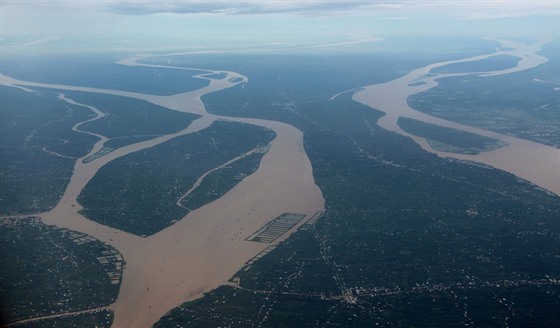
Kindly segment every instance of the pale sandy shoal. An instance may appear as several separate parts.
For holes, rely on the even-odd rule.
[[[461,74],[442,74],[430,77],[424,76],[434,68],[454,63],[484,59],[493,55],[505,53],[521,57],[518,66],[507,70],[488,72],[484,76],[492,76],[522,71],[540,65],[548,60],[544,57],[536,54],[545,40],[535,45],[528,46],[505,41],[504,45],[510,47],[517,46],[515,50],[501,51],[491,54],[433,64],[413,71],[405,76],[389,82],[365,87],[360,91],[354,94],[353,99],[370,107],[387,113],[378,120],[378,125],[383,128],[411,138],[425,150],[441,156],[483,163],[508,172],[533,183],[558,195],[560,194],[560,150],[549,146],[453,122],[438,118],[416,111],[409,106],[407,100],[409,96],[437,86],[436,80],[443,77],[469,75],[473,73]],[[475,155],[464,155],[438,151],[431,148],[424,138],[412,135],[402,130],[397,123],[399,117],[406,117],[441,126],[465,131],[504,141],[509,145],[496,150]],[[410,86],[417,81],[427,82],[422,85]]]
[[[42,215],[44,222],[86,233],[112,245],[122,253],[127,263],[118,299],[110,308],[114,310],[115,316],[114,327],[150,327],[166,312],[186,301],[201,296],[202,292],[211,290],[226,282],[246,262],[269,245],[243,240],[275,217],[285,212],[301,213],[312,217],[316,212],[324,210],[324,199],[314,180],[311,164],[304,151],[302,132],[286,124],[271,121],[207,115],[200,98],[203,94],[229,87],[236,84],[223,81],[211,81],[209,86],[200,90],[167,97],[145,95],[127,92],[19,81],[2,76],[3,84],[22,85],[120,95],[144,100],[177,110],[205,115],[184,131],[124,147],[86,164],[77,161],[72,178],[62,199],[54,210]],[[166,229],[147,238],[143,238],[92,222],[77,214],[80,205],[75,201],[80,191],[101,167],[112,160],[130,153],[153,146],[178,135],[200,130],[218,118],[261,126],[273,130],[276,135],[256,172],[246,178],[219,199],[192,212],[188,216]]]

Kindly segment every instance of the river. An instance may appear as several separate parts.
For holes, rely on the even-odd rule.
[[[162,96],[116,90],[23,81],[0,74],[0,84],[33,92],[29,88],[37,87],[123,96],[142,100],[177,111],[192,113],[201,116],[181,131],[126,146],[86,163],[80,159],[76,162],[71,179],[61,200],[53,210],[39,215],[44,222],[88,234],[113,246],[123,254],[126,264],[118,300],[108,307],[115,313],[113,327],[150,327],[166,313],[186,301],[201,297],[203,293],[224,284],[249,260],[270,245],[246,241],[245,239],[275,217],[285,212],[301,213],[311,217],[317,212],[324,210],[324,198],[314,180],[311,164],[304,150],[302,132],[287,124],[268,120],[214,115],[207,113],[200,96],[248,82],[248,78],[235,72],[198,69],[206,72],[195,77],[209,80],[209,85],[198,90],[167,96]],[[111,161],[131,153],[152,147],[177,137],[207,128],[217,119],[256,125],[270,129],[276,134],[258,169],[217,200],[193,211],[176,223],[157,233],[144,238],[93,222],[78,214],[81,207],[75,199],[99,169]],[[557,149],[532,142],[440,119],[414,110],[408,106],[407,100],[410,95],[424,91],[437,85],[437,79],[461,74],[426,75],[434,68],[454,63],[478,60],[501,54],[509,54],[522,58],[516,67],[507,70],[480,73],[488,76],[513,73],[545,63],[547,59],[536,54],[542,43],[530,46],[503,41],[508,50],[497,50],[492,54],[433,64],[417,69],[402,77],[386,83],[367,86],[354,94],[353,99],[386,113],[378,122],[381,127],[411,138],[426,150],[441,156],[480,162],[512,173],[556,194],[560,192],[559,179],[560,155]],[[408,134],[397,125],[398,117],[406,117],[505,141],[508,145],[496,150],[475,155],[462,155],[433,150],[424,139]],[[171,69],[185,69],[169,66],[140,64],[135,57],[118,62],[124,65]],[[102,114],[99,110],[61,95],[60,100],[90,108],[100,119]],[[86,158],[101,148],[105,139],[99,135],[100,139]],[[226,78],[218,79],[206,78],[205,74],[225,74]]]
[[[186,301],[195,299],[225,283],[249,260],[270,245],[244,240],[271,220],[285,212],[305,214],[310,218],[316,213],[324,210],[324,199],[320,190],[314,181],[312,168],[303,146],[303,133],[294,127],[284,123],[260,119],[230,117],[208,114],[201,100],[202,95],[217,91],[247,82],[247,78],[234,72],[207,70],[211,73],[224,73],[227,77],[220,79],[209,79],[209,85],[198,90],[169,96],[160,96],[115,90],[22,81],[1,74],[0,81],[2,85],[17,87],[30,91],[29,87],[36,87],[116,95],[140,99],[174,110],[201,115],[198,119],[181,131],[123,147],[86,163],[80,159],[76,162],[71,179],[61,200],[53,210],[39,215],[45,223],[86,233],[115,247],[124,257],[126,264],[118,298],[109,308],[113,310],[115,315],[113,327],[150,327],[166,313]],[[259,168],[220,198],[191,212],[185,217],[162,231],[144,238],[93,222],[78,214],[81,207],[76,200],[78,195],[99,169],[111,161],[131,153],[152,147],[176,137],[202,130],[218,119],[256,125],[270,129],[276,133],[261,161]],[[97,109],[62,96],[62,100],[89,108],[95,113]],[[100,140],[85,158],[94,154],[101,147],[104,140]],[[134,65],[135,60],[127,60],[127,65]],[[205,73],[196,77],[204,78]]]
[[[449,121],[419,112],[410,107],[408,103],[408,97],[432,88],[438,85],[437,79],[476,74],[482,76],[492,76],[515,73],[535,67],[544,63],[549,59],[537,53],[548,40],[543,40],[529,45],[511,41],[497,40],[503,45],[493,53],[462,59],[435,63],[414,70],[404,76],[388,82],[363,87],[352,96],[354,100],[385,113],[377,122],[379,126],[385,129],[411,138],[425,150],[443,157],[479,162],[511,173],[555,194],[560,196],[560,150],[550,146]],[[408,133],[401,129],[397,124],[399,117],[405,117],[445,127],[465,131],[503,141],[508,144],[498,149],[474,155],[458,154],[434,150],[425,139]],[[431,74],[432,69],[450,64],[475,61],[499,55],[509,55],[521,58],[516,66],[509,69],[485,72],[469,73]]]

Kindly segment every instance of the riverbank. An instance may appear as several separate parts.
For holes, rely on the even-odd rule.
[[[233,72],[226,72],[225,79],[211,79],[207,87],[194,91],[168,96],[159,96],[113,90],[21,81],[4,75],[0,76],[1,85],[27,88],[36,87],[116,95],[140,99],[174,110],[196,114],[202,116],[182,131],[123,147],[87,163],[79,159],[76,163],[71,180],[59,204],[51,211],[40,215],[45,223],[83,232],[114,246],[122,253],[127,263],[117,301],[109,307],[115,314],[113,327],[150,327],[168,311],[186,301],[201,297],[203,293],[223,284],[249,260],[270,245],[244,240],[272,219],[285,212],[304,214],[310,217],[324,209],[324,200],[321,192],[314,181],[311,163],[303,150],[303,133],[288,124],[264,120],[227,117],[208,114],[200,98],[205,94],[228,88],[247,81],[246,77]],[[189,213],[186,217],[160,232],[145,238],[126,233],[88,220],[79,214],[81,207],[76,200],[80,192],[100,168],[115,159],[137,151],[151,147],[176,137],[202,130],[218,119],[251,124],[271,129],[276,135],[256,172],[247,177],[219,199]],[[216,74],[224,72],[209,71]]]
[[[530,45],[509,41],[499,40],[503,46],[493,53],[464,59],[435,63],[412,71],[403,77],[384,83],[364,87],[353,95],[354,100],[375,109],[387,113],[376,122],[382,128],[411,138],[426,151],[445,157],[478,162],[509,172],[540,187],[560,196],[560,150],[553,147],[449,121],[416,111],[408,105],[408,97],[438,86],[438,79],[468,75],[472,73],[431,74],[432,69],[451,64],[476,61],[491,57],[505,54],[522,58],[515,67],[506,70],[474,73],[483,76],[493,76],[523,71],[545,63],[547,58],[537,54],[546,40],[542,40]],[[399,117],[404,117],[449,128],[460,130],[495,139],[505,142],[508,145],[495,150],[475,155],[469,155],[438,151],[432,148],[425,139],[408,133],[401,129],[397,124]]]

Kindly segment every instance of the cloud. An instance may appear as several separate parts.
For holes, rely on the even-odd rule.
[[[489,0],[485,1],[481,0],[471,0],[467,2],[469,5],[463,13],[456,13],[452,16],[473,20],[482,20],[502,18],[511,18],[541,15],[558,15],[560,11],[560,3],[556,0],[536,0],[532,1],[510,0]]]
[[[371,1],[355,0],[340,1],[336,0],[256,0],[234,1],[212,1],[196,0],[174,1],[109,1],[103,2],[108,10],[115,13],[127,15],[146,15],[160,13],[193,14],[228,14],[232,15],[247,14],[287,14],[308,15],[360,13],[367,13],[405,10],[416,11],[440,12],[454,16],[475,19],[496,17],[558,14],[559,5],[557,0],[451,0],[444,1],[426,0],[375,0]]]
[[[39,6],[51,5],[85,7],[96,7],[107,12],[123,15],[147,15],[163,13],[188,14],[218,14],[222,15],[279,14],[303,15],[308,16],[346,14],[352,13],[360,14],[383,13],[393,11],[400,11],[440,13],[450,16],[472,19],[483,19],[495,17],[515,17],[533,15],[558,15],[560,5],[557,0],[368,0],[296,0],[233,0],[229,1],[201,0],[165,1],[145,0],[106,0],[102,1],[94,0],[2,0],[0,6],[12,5]]]
[[[339,42],[347,36],[362,33],[366,35],[390,35],[428,31],[440,33],[451,33],[452,27],[462,26],[460,33],[484,26],[490,31],[494,30],[489,19],[501,18],[502,27],[508,22],[507,18],[540,15],[549,15],[543,19],[539,16],[522,29],[557,31],[559,6],[558,0],[430,0],[346,0],[233,0],[229,1],[197,0],[178,1],[132,0],[123,1],[109,0],[0,0],[0,37],[14,35],[46,35],[73,36],[84,39],[116,37],[126,39],[137,37],[146,40],[163,36],[194,40],[193,43],[201,43],[204,39],[212,40],[221,39],[232,42],[241,38],[287,42],[291,40],[320,38],[319,43]]]
[[[363,7],[367,6],[372,3],[369,1],[339,1],[317,0],[303,0],[298,1],[288,0],[218,1],[187,0],[187,1],[153,2],[155,1],[127,1],[111,2],[107,3],[107,8],[115,13],[131,15],[143,15],[159,13],[196,14],[202,13],[213,14],[273,14],[278,13],[301,14],[312,14],[331,12],[341,12]],[[391,1],[379,0],[383,3]]]

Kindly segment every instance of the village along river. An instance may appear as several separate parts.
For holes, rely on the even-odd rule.
[[[209,85],[198,90],[167,96],[162,96],[115,90],[23,81],[0,74],[0,84],[33,92],[30,88],[36,87],[115,95],[139,99],[174,110],[201,116],[181,131],[122,147],[86,163],[81,161],[100,150],[107,138],[97,135],[100,139],[89,154],[76,161],[71,179],[61,200],[53,210],[39,215],[45,223],[85,233],[113,246],[125,257],[126,265],[118,298],[109,308],[115,313],[113,327],[150,327],[168,311],[186,301],[194,299],[226,282],[249,260],[270,245],[244,240],[272,219],[285,212],[305,214],[310,217],[324,209],[324,201],[321,191],[315,183],[311,164],[304,150],[302,132],[287,124],[268,120],[212,115],[207,112],[200,96],[248,82],[248,78],[234,72],[196,69],[209,72],[194,77],[209,80]],[[147,237],[141,237],[93,222],[78,214],[81,207],[76,198],[99,169],[111,161],[131,153],[156,146],[171,139],[207,128],[217,119],[256,125],[272,130],[277,134],[262,159],[258,169],[217,200],[197,209],[166,229]],[[558,168],[560,156],[557,149],[532,142],[451,122],[415,111],[407,105],[407,99],[410,95],[424,91],[437,85],[436,79],[462,74],[427,75],[434,68],[454,63],[479,60],[500,54],[517,56],[522,58],[515,68],[502,71],[485,72],[486,75],[507,74],[531,68],[546,62],[546,58],[535,54],[541,44],[529,46],[508,42],[502,44],[511,50],[498,50],[492,54],[434,64],[417,69],[402,77],[388,82],[365,87],[354,94],[353,99],[387,114],[377,122],[381,127],[412,138],[426,150],[441,156],[481,162],[512,173],[556,194],[560,193]],[[397,125],[398,117],[407,117],[430,123],[474,133],[507,142],[507,146],[477,155],[462,155],[437,151],[431,148],[424,139],[408,134]],[[80,104],[61,93],[59,100],[91,109],[99,120],[104,116],[101,111],[87,104]],[[139,64],[136,57],[119,61],[122,65],[155,67],[170,69],[185,69],[170,66]],[[206,78],[205,74],[218,74],[225,77],[218,79]],[[72,129],[85,133],[78,124]]]
[[[309,218],[324,209],[324,200],[321,192],[314,180],[311,164],[304,150],[302,132],[288,124],[260,119],[228,117],[208,114],[201,100],[202,95],[247,82],[247,78],[234,72],[209,71],[210,74],[226,74],[222,79],[209,79],[209,85],[198,90],[169,96],[159,96],[114,90],[22,81],[4,75],[0,76],[1,85],[18,87],[31,92],[30,87],[36,87],[116,95],[140,99],[175,110],[196,114],[202,116],[181,131],[123,147],[86,163],[81,160],[90,156],[101,149],[106,139],[102,135],[89,154],[76,161],[71,179],[61,200],[53,210],[39,215],[45,224],[51,224],[88,234],[115,247],[123,256],[126,263],[119,295],[117,301],[109,307],[115,314],[113,327],[150,327],[168,311],[186,301],[201,297],[203,293],[224,284],[250,259],[270,245],[244,240],[269,221],[285,212],[305,214]],[[244,179],[219,199],[190,212],[187,216],[162,231],[144,238],[90,221],[79,214],[81,207],[76,200],[81,191],[100,168],[115,159],[162,143],[176,137],[199,131],[209,126],[217,119],[256,125],[270,129],[276,134],[256,171]],[[93,111],[99,120],[104,114],[94,107],[76,102],[61,94],[60,99],[74,105],[81,105]],[[80,132],[78,123],[73,129]],[[205,78],[202,73],[198,78]]]

